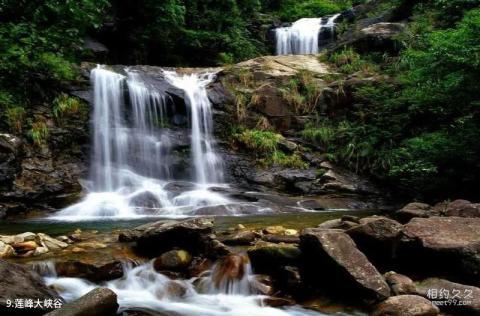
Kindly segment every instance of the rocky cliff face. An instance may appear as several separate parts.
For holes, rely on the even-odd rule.
[[[231,67],[204,69],[176,69],[177,72],[217,72],[217,78],[208,86],[208,94],[214,108],[215,132],[219,147],[227,166],[227,181],[245,188],[296,195],[328,196],[338,201],[335,205],[347,208],[376,208],[385,206],[380,190],[366,180],[348,171],[329,163],[323,153],[323,149],[298,137],[298,131],[304,128],[306,121],[312,117],[312,113],[326,111],[332,106],[331,88],[323,78],[331,74],[329,67],[315,56],[266,56],[240,63]],[[35,114],[45,119],[49,129],[49,136],[46,143],[40,146],[34,145],[28,140],[8,134],[0,135],[0,153],[2,157],[1,171],[2,183],[0,198],[3,215],[36,210],[53,210],[64,206],[78,199],[82,193],[82,179],[86,179],[88,169],[90,136],[89,116],[92,106],[92,95],[87,78],[80,86],[72,87],[71,94],[80,98],[90,105],[85,111],[72,116],[60,124],[52,115],[49,109],[40,107]],[[176,135],[173,139],[174,166],[180,179],[189,177],[189,133],[187,112],[183,92],[169,84],[165,79],[160,67],[134,66],[128,68],[140,73],[144,81],[154,89],[169,96],[168,133]],[[284,135],[279,145],[284,152],[299,154],[303,162],[301,168],[277,166],[259,166],[254,155],[236,144],[232,135],[232,127],[237,125],[270,130]],[[304,75],[315,87],[313,98],[298,103],[286,93],[292,81],[301,80]],[[112,70],[125,74],[125,66],[112,66]],[[83,68],[86,79],[92,64],[84,64]],[[242,98],[246,100],[242,105],[238,100]],[[330,205],[316,206],[321,209]]]

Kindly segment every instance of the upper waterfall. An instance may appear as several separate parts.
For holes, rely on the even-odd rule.
[[[334,36],[335,21],[341,14],[337,14],[328,18],[304,18],[297,21],[288,27],[275,28],[276,42],[276,55],[301,54],[315,54],[319,52],[319,38],[323,39],[332,40]]]

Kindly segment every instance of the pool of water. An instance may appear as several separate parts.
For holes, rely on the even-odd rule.
[[[236,216],[223,216],[215,217],[215,229],[218,231],[223,231],[235,226],[241,224],[250,229],[259,229],[268,226],[281,225],[288,228],[297,229],[301,229],[307,227],[314,227],[323,222],[340,217],[343,215],[352,215],[360,217],[370,216],[378,212],[366,210],[361,211],[357,210],[350,211],[333,211],[301,212],[258,215]],[[166,218],[154,217],[156,218],[147,218],[123,220],[104,220],[73,222],[62,222],[49,219],[37,219],[15,220],[0,221],[0,234],[4,235],[22,233],[28,231],[35,233],[43,232],[52,235],[60,235],[69,233],[77,229],[86,230],[96,230],[100,232],[132,228],[147,223],[161,220]]]

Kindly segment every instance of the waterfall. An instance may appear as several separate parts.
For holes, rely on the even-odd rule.
[[[223,178],[222,166],[221,161],[214,151],[213,126],[211,104],[208,98],[206,87],[214,78],[214,74],[210,73],[204,74],[194,74],[182,75],[172,72],[165,72],[166,78],[176,87],[183,90],[185,94],[185,99],[190,111],[191,121],[191,145],[193,156],[194,166],[197,182],[202,184],[222,182]]]
[[[295,22],[289,27],[281,27],[275,29],[276,41],[276,55],[301,54],[315,54],[319,52],[319,38],[323,39],[325,37],[330,41],[334,39],[335,20],[339,17],[340,13],[328,18],[304,18]]]
[[[103,218],[131,218],[141,216],[172,216],[195,215],[196,210],[205,206],[229,204],[230,200],[218,193],[207,190],[210,186],[221,183],[223,179],[223,168],[221,160],[214,151],[213,124],[211,104],[208,98],[206,87],[214,78],[214,73],[182,75],[173,72],[160,71],[171,84],[184,92],[186,106],[190,114],[192,159],[195,176],[191,189],[172,195],[166,188],[171,180],[175,179],[172,169],[171,137],[165,127],[169,106],[173,105],[173,101],[166,93],[158,91],[138,72],[132,69],[125,69],[126,76],[107,69],[103,66],[98,66],[90,72],[94,96],[94,109],[92,115],[93,141],[89,182],[87,184],[88,195],[81,201],[56,213],[52,218],[60,220],[89,220]]]

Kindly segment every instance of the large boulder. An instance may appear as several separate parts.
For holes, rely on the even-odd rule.
[[[358,247],[372,260],[376,263],[381,263],[383,264],[391,262],[394,258],[396,254],[396,249],[400,241],[402,234],[403,226],[394,220],[381,216],[372,216],[360,220],[360,224],[346,231],[353,239]]]
[[[95,282],[107,281],[119,278],[123,276],[123,270],[121,261],[117,260],[98,260],[94,262],[85,260],[70,260],[66,261],[59,261],[55,263],[55,268],[58,276],[82,278]]]
[[[248,249],[248,255],[256,273],[275,274],[280,269],[285,266],[298,266],[301,253],[297,246],[292,244],[277,244],[260,241],[254,246]]]
[[[384,278],[385,276],[386,281],[391,288],[392,294],[396,295],[415,294],[416,290],[414,282],[407,276],[390,271],[390,272],[385,273]]]
[[[340,42],[340,44],[353,46],[357,51],[364,52],[378,51],[396,53],[403,48],[402,42],[397,39],[396,36],[404,32],[406,27],[405,23],[398,23],[380,22],[369,26],[362,29],[358,32],[353,33],[349,38]]]
[[[55,291],[47,287],[39,275],[24,266],[0,260],[0,315],[42,315],[54,308],[53,306],[45,308],[43,304],[44,300],[50,300],[62,304],[63,300]],[[35,302],[38,298],[42,303],[42,307],[36,308],[20,308],[8,307],[8,301],[14,304],[16,299],[22,300],[23,304],[24,304],[25,299],[31,299]]]
[[[446,209],[443,211],[443,215],[447,216],[468,217],[480,217],[480,203],[473,203],[469,201],[465,200],[456,200],[446,205]]]
[[[371,316],[435,316],[439,314],[439,309],[435,306],[428,300],[420,296],[412,295],[400,295],[391,297],[377,305]]]
[[[111,290],[107,288],[96,288],[78,299],[72,302],[66,304],[60,309],[48,313],[47,316],[112,316],[116,315],[119,306],[117,302],[117,295]]]
[[[156,271],[162,271],[167,270],[170,271],[179,271],[187,268],[192,261],[192,257],[187,251],[183,250],[172,250],[165,253],[158,257],[153,261],[153,265]]]
[[[440,309],[453,312],[460,312],[466,315],[480,315],[480,288],[452,282],[444,279],[434,278],[429,278],[416,284],[416,293],[432,301],[437,301]]]
[[[194,255],[202,255],[211,258],[216,258],[220,256],[226,255],[230,252],[224,244],[219,241],[213,233],[213,218],[197,218],[182,220],[163,220],[143,225],[130,230],[126,230],[119,234],[119,240],[122,242],[136,242],[136,250],[150,257],[155,257],[173,249],[183,249]]]
[[[399,258],[403,263],[417,270],[421,268],[430,273],[440,273],[444,275],[450,275],[454,274],[459,277],[463,277],[469,282],[474,283],[480,281],[480,218],[442,217],[432,217],[428,218],[414,218],[409,223],[404,226],[404,236],[398,250]]]
[[[345,232],[338,230],[312,229],[305,229],[300,236],[301,240],[300,246],[303,258],[303,277],[304,281],[320,287],[337,290],[341,293],[346,294],[344,289],[349,288],[354,292],[367,300],[381,300],[390,296],[390,289],[383,277],[360,250],[356,246],[353,240]]]
[[[423,203],[413,202],[406,205],[401,209],[394,214],[397,219],[403,223],[408,223],[411,219],[416,217],[427,218],[431,216],[440,215],[440,213],[433,209],[430,205]]]

